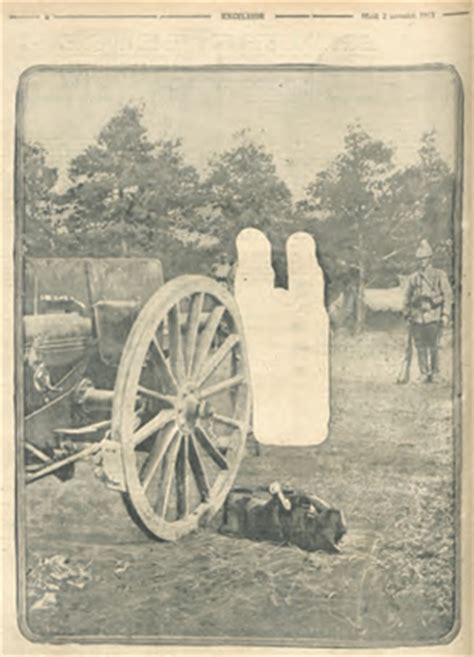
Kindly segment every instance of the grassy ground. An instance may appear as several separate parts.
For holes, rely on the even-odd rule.
[[[348,526],[340,555],[309,554],[293,548],[224,537],[215,532],[219,519],[210,527],[173,545],[151,541],[131,523],[118,494],[106,490],[94,476],[88,463],[79,466],[74,480],[62,484],[51,477],[28,487],[27,571],[27,624],[30,631],[42,637],[82,635],[108,637],[253,637],[266,641],[305,639],[313,643],[426,643],[440,640],[453,627],[454,565],[454,461],[449,349],[445,347],[443,382],[432,385],[394,385],[405,338],[402,333],[370,332],[359,338],[338,335],[332,342],[332,417],[330,435],[324,444],[315,448],[263,447],[260,458],[248,453],[237,476],[240,484],[265,484],[276,479],[315,493],[344,511]],[[70,576],[51,576],[52,556]]]

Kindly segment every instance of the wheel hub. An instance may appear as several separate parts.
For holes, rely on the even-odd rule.
[[[176,421],[179,428],[183,433],[190,433],[193,431],[197,421],[202,415],[202,408],[203,404],[199,400],[193,389],[184,389],[182,393],[179,395],[176,407]]]

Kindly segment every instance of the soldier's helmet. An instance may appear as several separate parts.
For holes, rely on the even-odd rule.
[[[427,240],[421,240],[420,244],[415,254],[417,259],[429,258],[432,257],[433,253],[431,248]]]

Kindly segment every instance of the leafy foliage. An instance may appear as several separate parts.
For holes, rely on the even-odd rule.
[[[452,270],[452,253],[455,200],[455,180],[453,174],[437,150],[435,133],[431,131],[422,135],[420,148],[418,152],[418,161],[395,174],[392,180],[392,215],[396,224],[395,236],[401,252],[394,264],[401,271],[407,271],[412,253],[407,237],[411,236],[415,243],[425,237],[434,248],[438,263],[450,271]]]
[[[209,163],[209,172],[203,184],[204,195],[214,214],[214,228],[220,240],[225,242],[231,250],[236,236],[241,229],[251,226],[259,228],[271,237],[280,238],[284,230],[285,223],[292,215],[292,200],[291,193],[286,184],[278,176],[272,155],[266,151],[264,147],[251,141],[247,133],[243,131],[235,135],[237,144],[230,149],[214,156]]]
[[[112,118],[99,134],[96,144],[90,146],[71,162],[69,173],[72,185],[63,197],[63,203],[70,208],[69,229],[81,241],[85,240],[89,247],[98,253],[110,252],[126,254],[147,251],[158,241],[163,234],[173,230],[192,210],[199,196],[199,177],[196,169],[184,163],[180,140],[166,140],[153,143],[148,138],[146,129],[142,124],[142,109],[128,105]]]
[[[295,230],[307,230],[317,238],[318,254],[327,278],[327,301],[343,292],[358,329],[364,324],[363,290],[367,286],[384,287],[397,284],[397,276],[412,270],[413,253],[421,237],[429,240],[437,255],[437,263],[450,270],[452,257],[455,178],[438,152],[435,132],[422,134],[417,160],[408,166],[396,168],[394,149],[356,124],[348,126],[343,148],[326,169],[316,173],[303,198],[294,204],[290,190],[278,174],[272,154],[246,131],[238,132],[230,149],[214,153],[201,177],[197,170],[186,162],[180,139],[151,141],[143,122],[143,108],[128,104],[112,117],[99,133],[97,140],[71,161],[69,169],[70,187],[61,195],[54,193],[58,172],[47,164],[47,153],[40,144],[25,144],[21,150],[25,207],[25,243],[29,252],[36,255],[152,255],[160,258],[171,276],[187,271],[209,273],[209,262],[222,250],[234,255],[236,234],[249,225],[266,232],[273,245],[273,262],[280,286],[286,282],[285,240]]]
[[[54,196],[52,192],[58,177],[57,169],[47,165],[47,152],[39,143],[22,143],[20,154],[21,187],[23,203],[23,216],[24,220],[23,235],[23,245],[26,252],[35,255],[46,255],[53,249],[57,238],[57,228],[56,215],[54,209]]]
[[[453,213],[454,177],[436,149],[435,133],[423,134],[417,163],[402,169],[395,169],[393,149],[382,141],[374,139],[358,125],[348,127],[343,150],[325,170],[318,173],[306,191],[306,196],[297,206],[318,240],[321,260],[331,286],[338,292],[343,291],[353,299],[356,327],[361,329],[364,322],[364,304],[363,291],[366,286],[385,286],[397,284],[397,275],[410,271],[416,246],[421,238],[427,239],[440,252],[451,244]]]
[[[374,257],[385,245],[380,239],[380,234],[377,228],[385,220],[384,207],[390,187],[390,179],[394,168],[392,148],[381,141],[374,139],[359,125],[350,125],[344,141],[344,149],[324,171],[318,173],[307,189],[306,197],[299,205],[300,211],[315,222],[313,230],[319,242],[321,259],[330,280],[344,275],[346,285],[353,283],[358,287],[358,302],[355,310],[359,327],[363,324],[363,290],[368,276],[372,273]]]

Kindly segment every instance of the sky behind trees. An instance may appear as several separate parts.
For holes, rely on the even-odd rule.
[[[435,129],[439,152],[450,168],[454,168],[456,117],[456,80],[449,71],[371,72],[300,71],[226,71],[186,72],[147,70],[120,71],[34,70],[25,80],[22,134],[27,141],[41,143],[47,150],[49,164],[58,168],[58,190],[66,188],[68,163],[94,141],[106,121],[125,104],[131,102],[143,105],[143,121],[151,139],[182,138],[184,154],[188,162],[203,171],[212,154],[228,149],[236,132],[246,128],[253,140],[264,145],[273,155],[278,174],[284,179],[295,197],[300,197],[310,181],[342,149],[347,124],[358,120],[376,138],[390,143],[396,148],[395,159],[398,164],[406,165],[415,160],[422,133]]]

